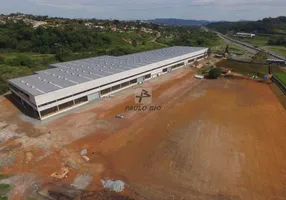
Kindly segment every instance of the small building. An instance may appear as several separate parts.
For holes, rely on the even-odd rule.
[[[255,34],[251,33],[238,32],[238,34],[237,32],[235,36],[240,37],[248,38],[252,38],[256,36]]]

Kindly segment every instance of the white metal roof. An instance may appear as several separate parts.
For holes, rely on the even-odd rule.
[[[108,76],[118,73],[147,65],[191,53],[205,49],[201,47],[172,47],[138,53],[118,57],[110,56],[103,56],[78,60],[54,64],[50,65],[50,69],[39,71],[32,75],[9,80],[9,82],[13,84],[34,96],[58,90],[78,84],[86,82]]]

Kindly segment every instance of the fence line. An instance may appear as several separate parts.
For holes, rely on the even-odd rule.
[[[271,80],[275,83],[284,94],[285,96],[286,94],[286,87],[273,73],[272,66],[269,65],[269,71],[272,75],[272,76]]]

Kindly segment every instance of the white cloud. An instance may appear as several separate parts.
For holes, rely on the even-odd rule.
[[[286,1],[284,0],[10,0],[3,2],[0,8],[0,12],[8,12],[7,10],[13,12],[17,11],[22,12],[50,14],[54,16],[73,17],[117,18],[120,19],[147,19],[161,17],[197,19],[218,20],[238,20],[242,18],[245,19],[255,19],[272,16],[285,15]]]

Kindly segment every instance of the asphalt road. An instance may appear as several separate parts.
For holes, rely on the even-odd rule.
[[[247,51],[253,54],[257,53],[259,51],[254,48],[254,47],[252,48],[248,47],[248,45],[236,40],[231,39],[218,32],[216,32],[217,35],[226,42],[229,43],[234,43]]]
[[[268,49],[264,47],[260,47],[258,48],[254,47],[254,45],[244,42],[239,41],[228,37],[218,32],[215,33],[222,39],[228,43],[234,43],[244,49],[251,53],[255,53],[254,54],[260,50],[264,50],[265,52],[269,54],[269,58],[272,58],[286,60],[286,57],[279,54]]]

